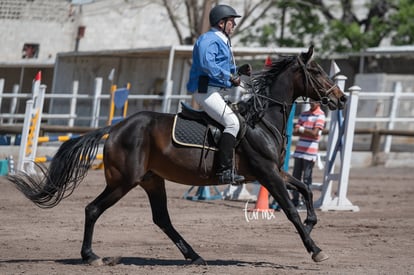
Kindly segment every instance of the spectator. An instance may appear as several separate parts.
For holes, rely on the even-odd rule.
[[[302,181],[309,186],[312,184],[312,174],[314,165],[318,158],[319,140],[325,124],[325,114],[321,108],[319,102],[312,100],[310,102],[310,109],[301,113],[293,131],[293,135],[300,136],[294,152],[292,156],[294,160],[293,176]],[[292,202],[299,210],[304,207],[302,200],[299,200],[299,194],[297,191],[293,191],[292,196]]]

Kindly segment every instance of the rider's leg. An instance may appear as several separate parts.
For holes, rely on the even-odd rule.
[[[231,183],[244,181],[244,177],[238,175],[234,175],[233,162],[233,152],[236,142],[235,138],[237,135],[240,127],[238,118],[224,100],[221,94],[220,95],[221,88],[212,87],[208,86],[208,93],[204,94],[195,93],[194,96],[197,102],[209,116],[221,124],[225,127],[222,137],[219,144],[219,151],[218,155],[219,159],[219,171],[218,169],[220,183]]]
[[[233,168],[233,153],[236,142],[236,138],[231,134],[224,132],[221,138],[219,146],[218,158],[219,162],[218,167],[217,174],[219,177],[219,183],[227,184],[243,182],[245,179],[243,176],[236,174]]]

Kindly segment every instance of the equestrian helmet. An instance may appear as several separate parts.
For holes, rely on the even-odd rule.
[[[210,12],[209,17],[210,25],[212,26],[216,26],[219,22],[221,20],[226,18],[233,17],[238,18],[236,17],[241,17],[241,15],[238,15],[236,11],[231,7],[227,5],[216,5]]]

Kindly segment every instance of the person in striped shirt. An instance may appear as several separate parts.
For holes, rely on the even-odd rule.
[[[326,120],[324,111],[320,107],[320,103],[310,99],[310,109],[301,113],[293,131],[293,135],[299,136],[299,140],[297,141],[295,150],[292,156],[294,160],[293,176],[299,180],[301,180],[306,184],[310,186],[312,183],[312,173],[315,162],[317,161],[319,145],[319,140],[323,129],[325,125],[325,120]],[[295,206],[300,208],[304,205],[299,200],[299,194],[297,191],[293,191],[292,196],[292,201]]]

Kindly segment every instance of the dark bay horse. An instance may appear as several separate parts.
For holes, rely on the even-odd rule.
[[[22,172],[8,178],[22,193],[39,207],[48,208],[56,206],[61,200],[70,195],[86,175],[96,155],[101,139],[108,134],[104,147],[103,157],[106,186],[102,193],[85,208],[85,225],[81,256],[84,261],[91,264],[101,264],[105,262],[92,251],[93,234],[95,223],[102,213],[117,202],[132,189],[139,185],[144,189],[149,198],[154,223],[162,229],[180,250],[184,257],[194,264],[207,264],[192,248],[174,228],[169,217],[165,184],[166,180],[188,185],[216,185],[218,181],[215,175],[216,160],[214,154],[203,155],[202,149],[178,146],[172,140],[172,128],[174,115],[154,112],[142,111],[134,114],[117,124],[96,130],[62,144],[48,168],[41,168],[42,175],[36,178]],[[297,56],[288,56],[276,61],[267,69],[257,73],[252,77],[251,86],[254,95],[247,101],[245,115],[249,126],[236,149],[235,166],[239,173],[245,176],[247,181],[258,180],[274,198],[298,232],[307,251],[315,262],[326,260],[328,256],[316,245],[310,236],[312,229],[317,222],[317,218],[313,206],[312,192],[308,186],[282,171],[286,137],[285,130],[292,103],[299,97],[307,97],[320,101],[331,109],[343,108],[347,98],[315,61],[311,60],[313,53],[313,46],[308,51]],[[307,209],[307,216],[303,223],[296,209],[289,198],[288,188],[298,190],[305,198]]]

